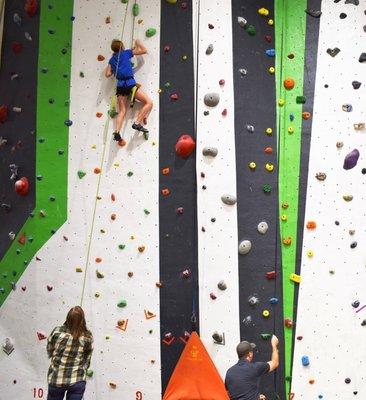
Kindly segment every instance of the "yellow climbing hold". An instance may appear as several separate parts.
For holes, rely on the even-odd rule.
[[[270,314],[271,313],[267,310],[264,310],[262,313],[263,317],[268,318]]]
[[[76,272],[80,273],[83,272],[82,268],[80,267],[76,267]]]
[[[290,276],[290,280],[296,283],[300,283],[301,281],[301,276],[294,273],[293,272]]]
[[[258,13],[263,16],[268,16],[269,14],[269,10],[267,8],[261,7],[263,8],[258,9]]]
[[[272,172],[274,169],[274,165],[270,163],[267,163],[265,166],[265,167],[268,172]]]
[[[250,162],[249,164],[249,168],[254,170],[256,167],[256,163],[254,162]]]
[[[268,21],[268,25],[273,26],[274,24],[274,20],[273,19],[269,19]]]
[[[183,55],[182,58],[183,61],[185,61],[189,58],[188,57],[187,55]]]
[[[96,149],[97,146],[94,144],[90,147],[93,149]]]
[[[100,293],[98,292],[96,292],[94,296],[97,298],[101,297],[100,296]]]
[[[286,214],[282,214],[281,216],[281,220],[283,221],[287,221],[287,215]]]
[[[279,99],[278,101],[278,105],[281,107],[285,104],[285,100],[283,99]]]
[[[133,236],[132,234],[130,237],[131,240],[134,240],[135,238],[134,234]]]
[[[165,0],[168,2],[166,3],[172,4],[176,4],[177,2],[177,0]]]
[[[308,250],[307,252],[307,256],[310,258],[312,258],[314,254],[312,250]]]
[[[268,68],[268,72],[271,74],[274,74],[275,72],[275,67],[272,66]]]
[[[288,132],[289,134],[293,134],[294,132],[294,128],[295,127],[292,126],[288,127]]]
[[[269,136],[271,136],[273,131],[272,128],[267,128],[266,130],[266,134]]]

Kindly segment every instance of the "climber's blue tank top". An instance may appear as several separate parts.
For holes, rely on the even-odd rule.
[[[111,66],[113,74],[117,77],[117,87],[125,87],[132,86],[136,85],[136,80],[135,82],[132,66],[130,59],[133,57],[133,53],[131,49],[127,49],[113,54],[109,61],[109,63]]]

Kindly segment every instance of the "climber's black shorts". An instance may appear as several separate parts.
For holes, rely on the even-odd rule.
[[[132,90],[135,86],[136,85],[131,85],[133,86],[125,86],[117,87],[116,94],[118,96],[128,96],[130,95]]]

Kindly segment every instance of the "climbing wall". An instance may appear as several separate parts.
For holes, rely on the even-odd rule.
[[[364,104],[364,90],[365,64],[359,61],[360,56],[365,50],[365,0],[356,5],[351,2],[323,0],[321,10],[317,67],[305,216],[304,239],[302,251],[301,272],[294,358],[292,391],[297,399],[326,398],[342,399],[361,398],[365,396],[364,371],[364,297],[365,263],[362,244],[365,239],[364,227],[365,223],[364,202],[364,168],[363,162],[365,109]]]

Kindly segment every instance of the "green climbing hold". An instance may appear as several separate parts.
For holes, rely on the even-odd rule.
[[[165,88],[170,88],[171,86],[170,82],[166,82],[164,85]]]
[[[56,200],[56,197],[52,195],[49,197],[49,199],[52,203],[53,202]]]
[[[131,172],[130,170],[127,174],[128,177],[131,177],[133,174],[132,170]]]
[[[139,6],[136,2],[133,6],[132,11],[132,13],[134,17],[138,16],[140,12]]]
[[[79,170],[77,174],[78,174],[79,179],[82,179],[86,174],[86,172]]]
[[[121,1],[123,4],[127,4],[128,2],[128,0],[122,0]]]
[[[28,242],[32,243],[34,239],[32,236],[29,236],[28,238]]]
[[[306,97],[304,96],[297,96],[296,99],[296,103],[299,104],[305,104],[306,102]]]
[[[58,151],[58,155],[63,155],[64,154],[64,150],[63,149],[59,149]]]
[[[269,184],[264,184],[263,187],[263,191],[266,193],[270,193],[272,189],[271,185]]]
[[[44,143],[45,142],[45,138],[44,137],[40,137],[38,140],[39,143]]]
[[[122,244],[120,244],[119,243],[118,248],[122,250],[125,249],[126,245]]]
[[[43,176],[41,175],[37,175],[36,179],[39,181],[41,181],[43,178]]]
[[[268,340],[270,339],[272,335],[267,333],[263,333],[262,335],[261,333],[261,338],[264,340]]]
[[[252,25],[248,25],[246,29],[247,33],[252,36],[254,36],[256,33],[256,28]]]
[[[93,377],[94,371],[90,369],[87,369],[86,374],[86,376],[90,378]]]
[[[118,113],[115,108],[113,108],[108,111],[109,116],[113,119],[114,118],[118,115]]]
[[[150,211],[146,209],[144,209],[144,213],[147,215],[151,214],[150,213]]]
[[[16,254],[20,255],[19,254],[21,253],[21,250],[20,249],[16,249]]]
[[[155,35],[156,33],[156,29],[154,28],[150,28],[148,29],[147,29],[146,33],[146,37],[151,37]]]
[[[127,306],[127,301],[123,299],[121,300],[117,303],[117,305],[119,308],[123,308]]]

